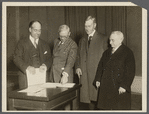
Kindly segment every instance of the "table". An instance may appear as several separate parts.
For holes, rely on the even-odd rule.
[[[17,109],[24,110],[55,110],[59,108],[57,107],[63,106],[67,106],[66,110],[77,110],[79,105],[78,94],[80,92],[78,92],[81,86],[80,84],[75,84],[74,87],[70,88],[66,88],[62,87],[58,88],[45,88],[43,92],[44,92],[44,96],[42,96],[28,95],[27,93],[23,93],[16,91],[18,90],[14,91],[8,93],[8,100],[9,109],[7,110],[19,110]]]

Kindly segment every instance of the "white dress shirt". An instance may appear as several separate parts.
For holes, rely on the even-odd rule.
[[[89,37],[92,36],[92,38],[96,30],[95,30],[90,34],[88,35],[88,39],[89,41]]]
[[[34,38],[30,35],[29,37],[33,45],[35,46],[34,42],[35,38]],[[38,46],[38,43],[39,39],[35,39],[37,40],[35,41]]]
[[[123,44],[121,44],[115,48],[112,49],[112,53],[113,53]]]

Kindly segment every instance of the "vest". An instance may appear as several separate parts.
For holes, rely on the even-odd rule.
[[[34,48],[33,50],[32,48],[32,66],[36,68],[39,68],[40,66],[40,53],[38,48]]]

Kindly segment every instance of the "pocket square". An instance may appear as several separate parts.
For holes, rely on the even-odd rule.
[[[46,54],[48,52],[46,51],[43,53]]]

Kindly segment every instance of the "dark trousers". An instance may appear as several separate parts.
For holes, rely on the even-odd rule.
[[[80,106],[79,110],[97,110],[97,105],[95,104],[98,104],[94,101],[91,101],[91,103],[84,103],[80,102]]]

